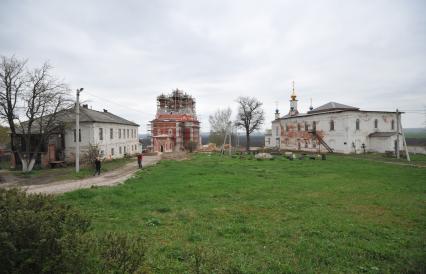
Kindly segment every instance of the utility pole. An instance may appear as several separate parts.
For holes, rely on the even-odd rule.
[[[397,132],[396,149],[396,158],[399,159],[400,157],[400,120],[399,111],[400,110],[396,109],[396,113],[397,127]]]
[[[236,142],[236,152],[239,153],[239,135],[238,128],[236,128],[236,139],[237,137]]]
[[[83,90],[83,88],[81,88],[76,90],[76,110],[75,108],[76,114],[76,146],[75,159],[75,163],[76,173],[78,173],[80,169],[79,163],[80,159],[80,130],[79,119],[80,107],[79,100],[80,92],[84,91]]]
[[[403,139],[401,140],[403,140],[403,144],[405,149],[406,157],[407,161],[409,162],[411,161],[410,158],[407,145],[404,132],[402,127],[402,123],[400,118],[399,121],[400,124],[399,127],[401,130],[402,135]]]
[[[229,140],[229,154],[231,157],[232,153],[232,134],[233,130],[231,125],[230,125]]]

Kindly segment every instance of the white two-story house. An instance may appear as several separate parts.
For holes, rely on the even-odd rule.
[[[80,150],[81,155],[88,151],[89,146],[97,146],[102,158],[112,159],[121,158],[127,155],[133,155],[142,151],[142,148],[139,142],[138,124],[125,119],[111,113],[106,110],[100,111],[89,109],[87,105],[80,106],[80,131],[77,137],[75,122],[75,112],[72,110],[68,111],[66,127],[64,131],[64,157],[66,161],[74,161],[77,138],[78,138],[80,143]]]

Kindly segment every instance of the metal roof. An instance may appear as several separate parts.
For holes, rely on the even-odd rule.
[[[334,102],[330,102],[323,105],[312,110],[307,112],[308,114],[313,113],[325,112],[339,110],[359,110],[359,108],[354,107],[346,105],[339,103]]]
[[[109,123],[127,125],[135,126],[139,126],[139,125],[116,115],[107,111],[98,111],[86,108],[80,106],[80,122],[84,123],[85,122],[92,122]],[[75,108],[69,108],[71,109],[64,110],[58,113],[58,120],[62,122],[71,122],[75,121]]]

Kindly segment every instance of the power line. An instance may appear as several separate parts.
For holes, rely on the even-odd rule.
[[[147,115],[152,115],[152,113],[150,113],[136,109],[132,108],[133,107],[123,105],[108,99],[101,97],[85,91],[84,93],[85,93],[96,98],[106,101],[121,107],[127,110],[131,110],[138,113],[143,113]]]

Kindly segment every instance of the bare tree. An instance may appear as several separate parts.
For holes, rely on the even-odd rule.
[[[229,107],[225,109],[218,109],[214,114],[209,116],[210,130],[210,132],[209,141],[218,145],[221,145],[223,142],[226,134],[230,129],[231,123],[232,125],[231,119],[232,111]]]
[[[262,107],[263,103],[253,97],[240,97],[236,100],[239,105],[237,117],[236,125],[243,128],[246,133],[246,150],[248,153],[250,146],[250,135],[254,130],[259,130],[265,119],[264,114]]]
[[[13,148],[14,152],[18,154],[22,164],[22,170],[27,173],[33,169],[38,154],[51,135],[57,132],[59,128],[64,125],[58,120],[58,113],[63,109],[69,106],[68,94],[69,90],[66,84],[52,76],[50,72],[52,68],[49,64],[45,63],[42,67],[30,71],[26,69],[26,61],[20,61],[13,57],[11,58],[2,57],[2,65],[0,73],[2,80],[8,78],[1,76],[10,74],[15,76],[12,86],[9,84],[10,80],[2,81],[8,85],[2,86],[0,92],[0,105],[3,111],[0,117],[7,121],[11,130],[12,142],[16,141],[16,136],[20,136],[22,146],[14,144]],[[9,73],[5,68],[13,71]]]
[[[11,132],[10,137],[10,144],[11,150],[15,155],[15,160],[17,155],[14,140],[14,134],[16,131],[15,118],[16,120],[16,113],[19,99],[23,92],[24,87],[26,83],[25,67],[27,60],[18,60],[13,56],[9,58],[1,55],[0,66],[0,119],[8,124]]]

